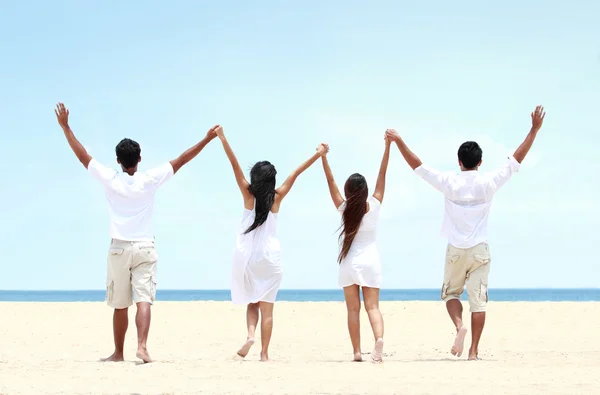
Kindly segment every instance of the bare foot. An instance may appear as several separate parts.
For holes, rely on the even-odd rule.
[[[122,354],[118,355],[115,353],[112,354],[112,355],[106,358],[103,358],[99,360],[102,362],[123,362],[124,360],[124,358]]]
[[[353,362],[361,362],[363,361],[361,352],[356,352],[358,353],[354,353],[354,357]]]
[[[383,352],[382,354],[384,343],[384,342],[382,338],[381,338],[376,341],[374,349],[371,355],[372,362],[378,363],[382,362],[382,358]]]
[[[245,358],[249,352],[251,348],[255,342],[255,339],[253,338],[249,338],[251,339],[247,339],[243,346],[237,351],[237,355],[238,355],[243,358]]]
[[[468,360],[471,361],[476,361],[481,359],[478,356],[478,351],[469,350],[469,356]]]
[[[265,362],[269,361],[268,353],[263,353],[261,352],[260,356],[260,360],[261,362]]]
[[[451,354],[456,356],[459,357],[462,355],[464,348],[464,343],[466,335],[468,330],[466,326],[463,325],[458,331],[453,345],[451,349]]]
[[[136,357],[140,359],[145,363],[149,363],[153,361],[152,360],[149,355],[146,349],[138,349],[138,351],[136,353]]]

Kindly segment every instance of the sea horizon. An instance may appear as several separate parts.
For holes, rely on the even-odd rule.
[[[600,288],[495,288],[489,289],[489,301],[510,302],[583,302],[600,301]],[[105,300],[105,290],[101,289],[93,290],[0,290],[0,302],[101,302]],[[230,291],[226,289],[158,289],[156,297],[156,301],[230,301]],[[344,301],[343,289],[281,289],[278,294],[277,301],[301,302],[321,302]],[[432,288],[414,289],[381,289],[380,296],[380,301],[440,301],[440,290]],[[466,300],[466,290],[462,298]]]

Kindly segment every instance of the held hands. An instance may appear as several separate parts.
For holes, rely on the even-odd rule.
[[[213,139],[218,136],[220,138],[224,137],[223,133],[223,129],[221,125],[216,125],[209,129],[209,130],[206,135],[207,138]]]
[[[389,148],[391,145],[391,140],[387,135],[387,133],[384,134],[384,139],[386,148]]]
[[[218,125],[215,130],[215,135],[221,139],[225,138],[224,137],[224,130],[222,126],[220,125]]]
[[[386,144],[391,144],[391,142],[399,142],[401,138],[395,129],[387,129],[385,133]]]
[[[318,154],[322,157],[326,156],[329,151],[329,145],[325,143],[321,143],[316,149]]]
[[[63,103],[59,103],[56,105],[55,114],[56,114],[59,125],[64,129],[64,128],[68,128],[68,124],[69,110],[67,109]]]
[[[544,107],[540,105],[538,105],[535,110],[535,111],[531,113],[532,123],[532,129],[536,131],[537,132],[542,126],[544,120],[545,114]]]

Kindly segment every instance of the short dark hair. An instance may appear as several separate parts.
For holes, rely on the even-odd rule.
[[[115,150],[117,158],[122,166],[127,169],[134,168],[140,160],[141,154],[141,150],[140,146],[137,142],[127,138],[123,138],[117,145]]]
[[[473,169],[478,166],[482,159],[482,150],[476,141],[467,141],[460,146],[458,150],[458,158],[462,164],[464,168],[469,169]]]

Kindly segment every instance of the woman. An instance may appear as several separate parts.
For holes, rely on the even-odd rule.
[[[237,238],[237,242],[233,260],[231,294],[233,304],[247,304],[247,338],[245,343],[236,353],[244,359],[255,341],[255,332],[260,313],[261,321],[261,341],[262,347],[260,361],[268,361],[268,348],[272,333],[274,304],[283,274],[280,258],[280,245],[276,234],[277,216],[282,201],[289,192],[297,177],[308,168],[328,150],[325,145],[321,144],[314,155],[295,170],[291,174],[279,188],[275,189],[277,171],[274,166],[266,161],[257,162],[250,171],[250,184],[246,179],[240,166],[223,132],[222,126],[214,130],[222,143],[226,154],[231,163],[238,186],[243,196],[245,208]]]
[[[381,362],[383,346],[383,320],[379,307],[379,290],[381,286],[381,266],[379,253],[376,243],[376,232],[379,216],[379,212],[385,189],[385,179],[390,153],[390,140],[385,137],[385,149],[373,197],[368,197],[368,187],[365,178],[357,173],[351,175],[347,180],[344,186],[346,201],[342,196],[336,184],[326,156],[322,155],[322,161],[331,197],[335,206],[342,215],[341,233],[339,237],[340,243],[340,250],[338,258],[339,268],[339,285],[343,288],[348,314],[348,327],[353,348],[354,361],[362,361],[360,339],[360,288],[362,287],[364,302],[369,318],[375,339],[375,346],[371,356],[373,362]]]

